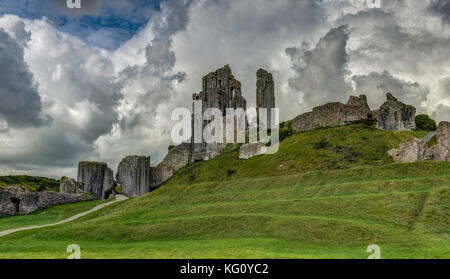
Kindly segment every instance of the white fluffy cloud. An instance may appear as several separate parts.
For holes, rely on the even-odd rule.
[[[177,1],[162,1],[161,11],[153,11],[147,24],[132,38],[113,51],[92,46],[106,44],[113,30],[100,30],[85,41],[59,30],[50,19],[24,19],[10,15],[0,16],[0,35],[6,50],[0,57],[13,57],[19,73],[23,74],[20,93],[31,97],[13,112],[18,115],[28,109],[23,119],[7,114],[0,103],[0,166],[3,173],[26,173],[53,176],[74,175],[78,160],[105,160],[114,170],[122,157],[132,154],[152,155],[152,164],[158,163],[167,151],[171,126],[170,116],[173,108],[181,106],[191,108],[191,94],[201,89],[201,77],[226,64],[230,65],[236,78],[242,82],[242,90],[250,106],[255,104],[256,70],[263,67],[274,74],[277,106],[281,108],[281,120],[287,120],[323,102],[345,101],[349,94],[366,93],[373,108],[384,102],[386,91],[390,91],[401,100],[415,105],[422,111],[431,114],[438,120],[448,120],[450,109],[448,78],[450,74],[448,50],[450,46],[450,25],[445,21],[446,10],[436,8],[441,1],[383,1],[383,9],[369,9],[363,0],[342,1],[338,0],[230,1],[219,0]],[[100,6],[94,5],[82,13],[96,15]],[[0,72],[5,70],[4,61],[0,59]],[[0,90],[9,83],[1,82]],[[29,123],[21,127],[15,122]],[[421,18],[420,22],[410,18]]]

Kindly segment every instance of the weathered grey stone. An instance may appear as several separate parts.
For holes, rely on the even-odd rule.
[[[437,161],[450,162],[450,122],[442,121],[444,122],[439,123],[438,128],[436,132],[436,144],[430,148],[426,144],[424,141],[416,138],[414,138],[406,142],[401,144],[399,148],[390,150],[389,149],[388,154],[397,162],[404,163],[420,161],[429,159]]]
[[[191,144],[181,144],[176,146],[170,150],[167,155],[161,163],[156,167],[151,167],[151,187],[156,188],[172,176],[174,172],[183,167],[187,165],[191,160]]]
[[[387,93],[387,100],[380,108],[377,113],[377,119],[378,123],[377,125],[379,129],[392,131],[411,130],[415,128],[415,115],[416,111],[415,107],[400,102],[394,97],[389,93]]]
[[[256,74],[257,75],[256,88],[256,97],[257,107],[256,107],[259,119],[262,119],[260,115],[259,108],[266,108],[267,112],[266,123],[268,128],[272,127],[271,126],[271,108],[275,108],[274,82],[272,75],[263,69],[259,69]]]
[[[237,80],[234,77],[229,66],[225,65],[224,67],[208,74],[202,78],[202,90],[199,94],[193,93],[193,100],[202,100],[202,113],[204,113],[207,109],[212,108],[220,109],[224,117],[225,116],[228,108],[246,110],[246,101],[241,92],[241,83]],[[191,149],[191,155],[190,157],[192,161],[198,161],[211,159],[218,155],[223,147],[223,145],[218,143],[212,144],[204,143],[194,143],[194,137],[192,137],[190,151]],[[202,131],[209,122],[210,121],[202,121]]]
[[[366,95],[361,95],[358,97],[350,96],[349,100],[346,105],[338,102],[329,103],[312,109],[314,110],[298,116],[293,120],[295,132],[303,132],[322,127],[330,127],[346,125],[352,122],[374,118],[373,115],[367,103]]]
[[[422,140],[415,138],[401,144],[399,148],[389,150],[388,153],[396,162],[403,163],[407,163],[420,161],[431,158],[431,154],[429,152],[426,144]]]
[[[0,216],[23,214],[27,214],[40,209],[56,205],[72,203],[89,200],[92,200],[92,197],[88,195],[79,195],[51,192],[30,192],[25,186],[4,186],[0,191]]]
[[[82,184],[81,184],[77,182],[73,179],[68,177],[64,177],[61,179],[59,191],[60,193],[71,194],[82,194],[84,193]]]
[[[79,162],[78,169],[78,182],[82,183],[84,192],[88,192],[93,194],[94,198],[99,199],[104,199],[108,198],[107,194],[111,192],[113,184],[113,174],[112,170],[108,167],[106,163],[98,162],[83,161]]]
[[[143,195],[150,191],[150,180],[151,176],[150,169],[150,157],[142,156],[127,156],[119,163],[118,170],[116,176],[117,183],[122,186],[122,194],[123,194],[129,197],[135,197]]]
[[[432,155],[434,160],[439,161],[450,162],[450,122],[444,121],[443,121],[439,123],[436,133],[436,144],[430,148],[430,151]]]
[[[239,158],[242,159],[248,159],[255,156],[259,155],[264,154],[267,152],[267,148],[264,143],[250,143],[248,144],[243,144],[240,149],[240,153]]]

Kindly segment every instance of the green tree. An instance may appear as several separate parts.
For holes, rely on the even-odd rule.
[[[418,114],[415,118],[416,126],[418,130],[429,131],[435,131],[437,128],[436,122],[431,118],[427,115],[423,114],[419,115]]]

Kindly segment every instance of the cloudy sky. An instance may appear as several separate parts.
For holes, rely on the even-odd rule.
[[[160,162],[170,144],[171,112],[175,107],[191,107],[191,95],[201,89],[201,76],[228,63],[236,78],[242,82],[242,90],[250,107],[255,104],[256,71],[261,67],[271,71],[275,77],[276,100],[281,120],[287,120],[326,102],[337,101],[345,102],[350,94],[367,94],[371,108],[376,108],[385,101],[385,92],[390,91],[402,101],[417,107],[419,113],[428,113],[438,120],[450,120],[450,0],[381,0],[381,9],[363,0],[165,0],[82,0],[82,9],[68,9],[64,0],[1,0],[0,5],[0,174],[25,174],[58,177],[65,175],[75,177],[78,160],[106,161],[114,170],[122,157],[133,154],[151,155],[153,166]]]

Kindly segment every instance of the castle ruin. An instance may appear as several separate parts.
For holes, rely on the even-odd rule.
[[[415,108],[400,102],[388,93],[386,102],[377,110],[371,110],[369,106],[365,95],[351,96],[346,104],[335,102],[316,107],[311,111],[298,116],[291,121],[295,132],[303,132],[318,128],[347,125],[359,121],[373,120],[377,122],[378,128],[386,130],[412,130],[415,126]],[[158,187],[167,180],[178,170],[190,163],[211,159],[219,155],[226,143],[194,143],[194,132],[193,130],[191,141],[177,145],[169,150],[167,155],[158,166],[149,167],[150,158],[134,156],[125,158],[120,162],[117,178],[123,189],[125,194],[131,196],[139,196]],[[241,82],[234,77],[229,66],[225,66],[202,77],[202,90],[192,95],[193,101],[202,101],[202,114],[209,108],[218,108],[225,116],[227,109],[247,109],[247,103],[241,92]],[[103,167],[98,166],[89,171],[93,166],[86,162],[79,165],[79,181],[85,183],[85,191],[93,190],[95,198],[105,198],[111,186],[110,178],[111,174]],[[267,108],[267,124],[271,123],[271,108],[275,108],[274,82],[272,74],[260,68],[256,74],[256,100],[257,110],[259,114],[259,108]],[[265,147],[264,143],[242,144],[240,158],[245,159],[264,153]],[[203,129],[208,124],[210,120],[196,119],[195,114],[192,121],[199,121]],[[102,180],[105,175],[107,181]],[[91,187],[94,183],[97,187]]]

